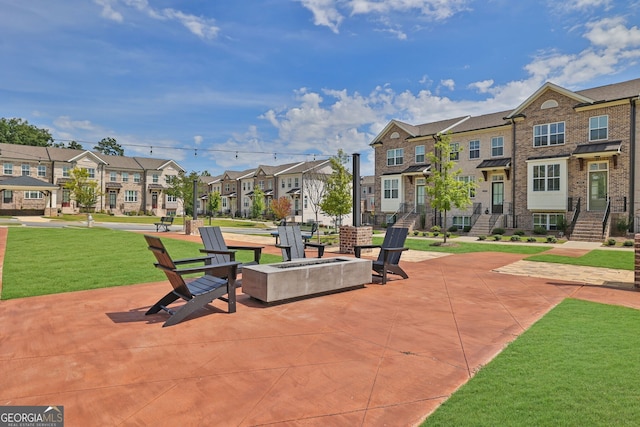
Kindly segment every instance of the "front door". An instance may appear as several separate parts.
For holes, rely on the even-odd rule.
[[[110,209],[115,209],[116,207],[117,197],[117,193],[114,191],[110,191],[109,194],[109,205]]]
[[[588,183],[589,181],[588,208],[589,211],[603,211],[606,209],[608,188],[608,162],[594,162],[589,164],[589,174]]]
[[[492,207],[491,212],[494,214],[503,214],[504,196],[504,182],[492,182]]]
[[[158,205],[158,193],[156,192],[152,192],[152,209],[157,209]]]

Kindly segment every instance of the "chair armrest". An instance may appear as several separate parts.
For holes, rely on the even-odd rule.
[[[291,259],[291,247],[290,245],[286,245],[276,244],[275,246],[278,248],[282,249],[285,251],[286,257],[283,255],[283,261],[290,261]]]
[[[304,246],[305,246],[306,249],[307,247],[316,248],[318,251],[318,258],[322,258],[324,254],[324,252],[326,245],[321,243],[317,243],[305,242]]]
[[[221,269],[225,268],[228,269],[236,268],[241,264],[238,262],[229,262],[212,265],[208,265],[196,267],[189,267],[178,269],[172,269],[163,266],[156,263],[155,266],[163,270],[172,271],[180,275],[185,274],[190,274],[209,271],[213,269]]]
[[[234,250],[224,250],[210,249],[202,248],[198,250],[203,253],[214,254],[228,255],[232,255],[236,253],[236,251]]]
[[[354,255],[358,258],[362,257],[361,256],[361,251],[362,249],[366,249],[381,248],[381,245],[376,245],[370,244],[372,245],[356,245],[352,248],[354,248]]]
[[[229,249],[240,250],[253,251],[254,253],[254,261],[258,264],[259,264],[263,247],[264,246],[228,246]]]
[[[383,262],[386,263],[388,262],[388,258],[391,254],[405,251],[409,249],[410,248],[404,247],[399,247],[397,248],[381,248],[381,252],[383,253]]]
[[[211,259],[209,258],[211,257],[198,257],[194,258],[189,258],[176,260],[172,260],[175,265],[188,264],[200,262],[206,262]]]

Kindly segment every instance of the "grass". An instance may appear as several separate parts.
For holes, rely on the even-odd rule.
[[[155,258],[149,250],[141,234],[97,227],[93,228],[30,228],[12,228],[8,230],[7,244],[3,268],[2,299],[7,299],[149,282],[166,280],[164,273],[153,266]],[[174,259],[197,257],[202,255],[199,251],[201,244],[174,239],[164,238],[163,242]],[[253,259],[253,252],[241,251],[237,253],[238,261],[245,262]],[[261,263],[281,262],[281,257],[263,253]]]
[[[640,391],[634,371],[640,359],[637,349],[640,345],[640,336],[637,332],[637,326],[640,322],[640,311],[628,308],[567,299],[550,312],[510,345],[430,416],[422,426],[610,426],[635,426],[640,418]]]
[[[547,254],[534,255],[525,259],[529,261],[534,261],[574,265],[606,268],[626,270],[634,271],[634,259],[635,255],[633,251],[593,250],[582,256],[574,257],[562,256]]]
[[[143,215],[137,216],[114,216],[106,214],[96,213],[91,213],[95,222],[113,222],[143,224],[152,224],[159,221],[160,217]],[[210,221],[205,217],[199,217],[206,225],[226,227],[247,228],[266,228],[262,222],[221,218],[222,219],[213,219]],[[65,214],[55,217],[49,219],[72,222],[85,222],[88,216],[83,212],[82,214]],[[174,220],[174,225],[183,225],[183,217],[177,215]]]
[[[456,254],[478,252],[496,252],[526,254],[537,254],[545,251],[551,248],[550,246],[525,245],[511,244],[495,244],[464,242],[460,242],[448,239],[447,242],[452,244],[445,246],[441,245],[442,239],[419,239],[406,239],[405,246],[414,250],[451,253]],[[373,239],[373,244],[381,244],[384,238],[374,236]]]

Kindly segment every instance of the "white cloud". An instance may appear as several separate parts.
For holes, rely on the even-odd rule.
[[[301,4],[312,12],[314,19],[314,24],[320,26],[326,26],[332,30],[335,34],[339,32],[339,27],[344,18],[344,17],[337,9],[335,0],[300,0]]]
[[[123,14],[116,10],[116,6],[122,6],[132,8],[142,13],[155,20],[177,21],[195,35],[203,39],[215,39],[220,30],[215,24],[213,19],[201,17],[185,13],[171,8],[159,9],[155,9],[148,4],[147,0],[94,0],[95,3],[102,7],[101,16],[107,19],[120,23],[124,21]]]
[[[440,81],[440,86],[445,87],[450,90],[453,91],[455,88],[455,83],[453,79],[445,79]]]
[[[560,2],[553,0],[551,5],[555,8],[560,8],[568,12],[573,11],[590,11],[596,8],[603,7],[606,9],[608,9],[612,3],[611,0],[567,0]]]
[[[196,146],[198,146],[202,144],[204,138],[200,135],[197,135],[193,137],[194,142]]]
[[[490,79],[487,80],[481,81],[480,81],[472,83],[468,85],[469,88],[477,90],[480,93],[487,93],[494,83],[494,80]]]

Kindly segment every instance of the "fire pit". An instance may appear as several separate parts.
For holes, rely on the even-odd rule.
[[[242,292],[254,298],[267,303],[362,287],[367,283],[371,283],[371,260],[343,257],[321,259],[304,259],[272,264],[244,266],[242,272]]]

